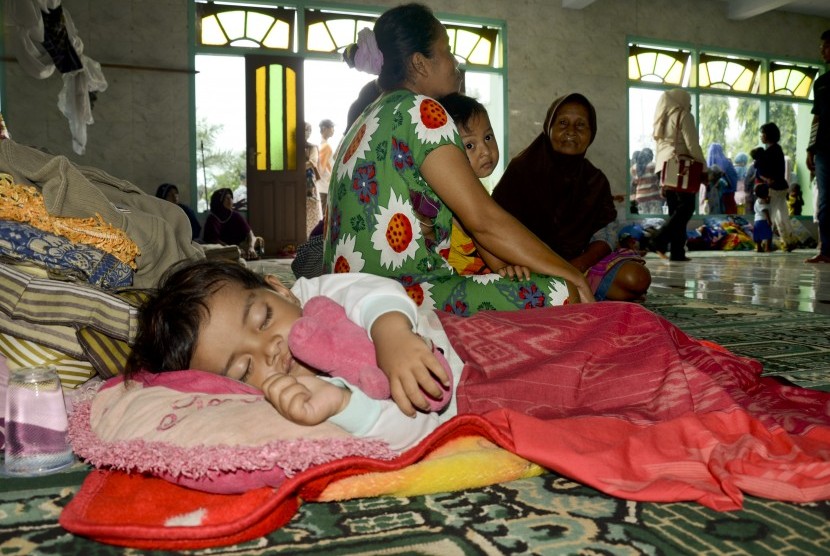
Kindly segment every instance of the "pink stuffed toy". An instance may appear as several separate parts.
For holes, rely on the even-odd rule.
[[[391,393],[387,376],[377,365],[374,345],[365,330],[348,319],[344,308],[329,298],[322,296],[317,296],[308,300],[303,307],[303,316],[295,322],[288,336],[288,346],[295,358],[315,369],[335,377],[340,377],[359,388],[371,398],[380,399],[390,399]],[[446,388],[437,381],[443,392],[441,399],[434,399],[424,393],[433,412],[447,406],[452,392],[452,386]],[[451,368],[440,351],[433,348],[433,352],[452,379]]]

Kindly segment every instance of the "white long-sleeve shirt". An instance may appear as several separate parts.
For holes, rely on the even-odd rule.
[[[419,310],[401,285],[392,279],[361,273],[344,273],[340,274],[328,274],[315,278],[300,278],[290,290],[304,305],[311,297],[323,295],[343,306],[349,319],[363,328],[370,335],[371,326],[380,315],[389,312],[401,312],[409,318],[415,332],[430,340],[443,351],[456,383],[462,372],[463,363],[451,345],[437,315],[431,310]],[[350,433],[363,438],[384,440],[393,450],[402,451],[412,447],[441,424],[457,414],[455,389],[448,405],[441,413],[418,412],[414,418],[406,416],[392,400],[378,400],[370,398],[354,386],[340,378],[320,377],[352,391],[350,402],[344,411],[328,420]]]

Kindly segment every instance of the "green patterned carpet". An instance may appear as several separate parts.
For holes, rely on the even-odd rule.
[[[765,375],[780,377],[798,385],[830,392],[830,315],[770,308],[754,305],[716,304],[672,295],[650,295],[645,306],[676,324],[691,336],[716,342],[737,354],[752,357],[764,363]]]
[[[406,498],[370,498],[339,503],[305,504],[289,524],[263,538],[236,546],[195,552],[199,554],[270,554],[507,555],[511,554],[698,555],[750,554],[755,555],[830,555],[830,501],[808,504],[791,504],[748,498],[742,511],[721,513],[690,503],[657,504],[632,502],[611,497],[552,473],[538,477],[467,491]],[[748,306],[718,305],[667,295],[653,295],[646,305],[697,337],[715,341],[738,353],[762,359],[768,374],[780,375],[797,384],[830,390],[830,316],[782,311]],[[0,479],[0,554],[79,554],[84,556],[152,553],[104,545],[70,535],[57,526],[58,514],[71,498],[83,476],[83,470],[32,480]]]

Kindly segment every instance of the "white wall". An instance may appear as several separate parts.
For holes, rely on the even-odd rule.
[[[512,157],[537,135],[550,101],[568,91],[581,91],[597,106],[599,133],[588,155],[609,177],[616,193],[624,193],[627,176],[626,45],[630,35],[817,61],[820,32],[830,28],[830,20],[781,12],[769,13],[744,21],[728,20],[725,3],[718,0],[598,0],[583,10],[562,9],[560,0],[423,0],[437,12],[505,19],[508,32],[508,144],[502,156]],[[185,0],[63,0],[63,6],[71,12],[88,55],[102,63],[166,68],[179,71],[158,71],[104,67],[110,89],[100,95],[94,111],[96,123],[89,128],[88,153],[81,158],[72,153],[68,125],[55,106],[61,80],[56,75],[42,82],[24,75],[15,62],[5,63],[7,97],[3,111],[15,141],[39,145],[88,165],[96,166],[133,182],[151,193],[163,180],[189,185],[189,96],[187,8]],[[351,0],[343,5],[393,6],[401,3],[397,0]],[[11,39],[6,33],[6,52],[8,56]]]

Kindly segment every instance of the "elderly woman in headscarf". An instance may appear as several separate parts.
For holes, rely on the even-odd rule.
[[[653,135],[656,142],[656,167],[660,173],[664,163],[676,155],[688,155],[706,166],[706,160],[700,146],[697,128],[691,110],[691,97],[684,89],[673,89],[663,93],[658,101],[654,116]],[[673,190],[664,190],[669,213],[669,220],[651,240],[651,247],[664,259],[670,246],[670,261],[688,261],[685,251],[687,235],[686,227],[694,212],[697,194]],[[701,179],[705,183],[707,176],[702,174]]]
[[[259,258],[259,252],[263,251],[263,239],[255,236],[249,224],[243,215],[234,209],[232,189],[227,188],[220,188],[211,195],[210,204],[210,211],[205,222],[203,232],[203,242],[209,244],[234,245],[238,246],[242,257],[247,260],[254,260]]]
[[[617,215],[608,178],[585,157],[586,149],[594,140],[597,130],[596,110],[586,97],[577,92],[558,98],[549,108],[542,131],[531,144],[511,161],[493,193],[494,199],[555,251],[585,274],[597,300],[637,300],[643,297],[651,282],[651,276],[639,254],[629,249],[618,249],[616,222]]]

